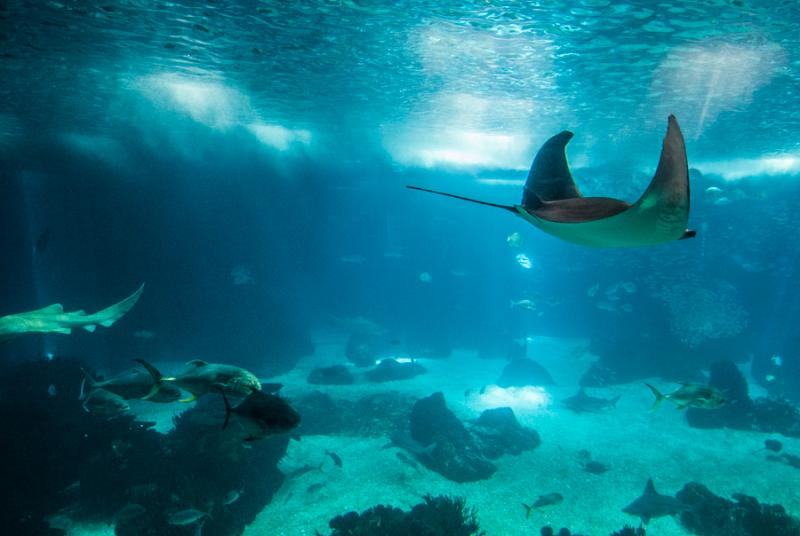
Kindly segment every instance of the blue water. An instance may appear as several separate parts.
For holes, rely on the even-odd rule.
[[[505,361],[522,339],[539,337],[585,340],[611,374],[590,386],[626,385],[657,376],[666,382],[707,381],[707,366],[724,359],[737,363],[756,392],[800,403],[797,198],[800,193],[800,101],[800,9],[794,2],[742,1],[423,2],[311,1],[279,2],[9,1],[0,10],[0,316],[62,302],[66,309],[100,310],[146,283],[143,299],[118,325],[90,334],[31,336],[0,345],[0,359],[7,363],[73,356],[108,375],[125,369],[136,356],[171,364],[197,358],[239,364],[266,378],[289,373],[334,332],[341,362],[354,317],[380,324],[395,351],[415,357],[452,359],[462,350]],[[566,128],[576,133],[567,153],[581,193],[637,200],[655,170],[668,115],[676,114],[685,135],[691,180],[691,240],[635,249],[591,249],[560,242],[506,212],[404,189],[408,183],[505,204],[518,203],[531,159],[544,140]],[[536,302],[535,312],[508,305],[523,298]],[[506,238],[517,231],[523,242],[511,248]],[[521,253],[531,259],[529,270],[517,261]],[[476,373],[475,385],[496,380]]]

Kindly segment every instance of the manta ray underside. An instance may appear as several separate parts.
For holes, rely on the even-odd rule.
[[[690,204],[688,168],[684,139],[675,116],[670,115],[658,166],[649,186],[639,200],[633,204],[607,197],[583,197],[577,189],[567,163],[565,147],[574,134],[565,130],[546,141],[535,157],[526,181],[521,205],[502,205],[413,186],[408,188],[452,197],[510,211],[545,232],[563,240],[577,244],[596,247],[632,247],[658,244],[695,236],[695,231],[687,229]]]

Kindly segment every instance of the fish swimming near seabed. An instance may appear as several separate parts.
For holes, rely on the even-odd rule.
[[[107,308],[92,314],[88,314],[82,310],[66,312],[61,304],[54,304],[37,310],[9,315],[0,317],[0,342],[30,333],[46,333],[71,334],[73,328],[80,328],[93,333],[98,326],[109,327],[131,310],[138,300],[144,288],[144,283],[134,293],[123,300]]]
[[[703,409],[715,409],[720,407],[726,403],[725,395],[719,390],[708,385],[685,383],[673,393],[667,394],[663,394],[653,386],[646,382],[645,384],[655,396],[655,400],[652,409],[657,408],[663,400],[669,400],[674,402],[679,410],[683,410],[689,407],[693,407]]]
[[[687,506],[675,497],[660,494],[656,491],[651,477],[647,482],[645,489],[642,495],[621,510],[625,513],[639,517],[644,524],[648,524],[651,518],[668,516],[677,514],[687,509]]]
[[[333,461],[336,466],[341,468],[343,467],[343,463],[341,457],[337,454],[336,453],[329,450],[324,451]]]
[[[156,383],[153,389],[152,394],[146,397],[154,396],[165,382],[170,382],[181,389],[189,392],[191,396],[180,402],[190,402],[207,393],[217,393],[222,389],[228,394],[239,396],[245,396],[254,391],[260,391],[262,387],[259,379],[251,372],[238,366],[223,364],[210,363],[200,360],[194,360],[187,363],[189,368],[184,372],[174,377],[166,377],[155,367],[144,359],[137,358],[136,361],[143,365]]]
[[[632,204],[608,197],[583,197],[575,184],[567,162],[565,148],[574,134],[565,130],[546,141],[535,157],[525,184],[521,204],[502,205],[410,185],[406,188],[424,191],[502,209],[519,217],[543,231],[562,240],[585,246],[610,248],[653,245],[696,236],[696,232],[687,229],[690,201],[688,165],[684,140],[676,118],[670,114],[658,165],[650,184],[639,200]]]
[[[99,381],[95,380],[85,369],[81,369],[85,377],[86,386],[91,390],[101,388],[113,393],[127,400],[136,399],[145,399],[151,402],[166,403],[174,402],[180,399],[181,393],[179,389],[171,385],[162,385],[155,393],[151,395],[156,384],[151,375],[145,371],[133,368],[107,380]]]
[[[526,520],[530,517],[531,512],[535,509],[547,506],[559,504],[563,501],[563,496],[556,492],[554,492],[539,496],[533,504],[529,505],[522,503],[522,505],[526,511]]]
[[[233,416],[238,424],[240,430],[244,432],[244,441],[254,441],[269,435],[286,433],[297,427],[300,423],[300,416],[295,409],[290,406],[287,401],[276,395],[265,393],[261,391],[253,390],[238,406],[232,407],[224,390],[221,391],[225,407],[226,414],[223,429],[227,428]]]
[[[586,393],[584,388],[580,388],[577,394],[562,400],[562,405],[566,408],[576,413],[597,413],[608,408],[616,408],[616,404],[622,395],[609,399],[591,396]]]

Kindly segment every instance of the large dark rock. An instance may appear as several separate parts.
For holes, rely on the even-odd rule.
[[[333,366],[316,368],[311,371],[307,378],[307,383],[318,385],[344,385],[354,383],[355,378],[351,372],[344,365],[335,365]]]
[[[372,382],[383,382],[405,380],[410,379],[428,371],[423,366],[416,362],[400,363],[394,359],[383,359],[375,368],[366,372],[367,379]]]
[[[527,358],[518,358],[510,361],[503,370],[496,383],[501,387],[520,387],[529,386],[554,385],[555,383],[551,375],[542,365],[535,361]]]
[[[734,502],[715,495],[704,485],[694,482],[689,482],[675,496],[689,508],[680,514],[680,521],[683,526],[694,534],[701,536],[800,536],[800,521],[788,515],[781,505],[760,504],[755,498],[737,493],[733,496]]]
[[[467,482],[489,478],[496,471],[497,467],[483,456],[479,446],[458,418],[446,407],[444,397],[440,391],[420,400],[412,408],[409,426],[412,439],[427,449],[414,453],[419,461],[431,469],[456,482]]]
[[[517,420],[511,408],[506,407],[485,410],[476,421],[471,430],[477,439],[483,454],[490,459],[496,459],[507,453],[517,455],[525,451],[537,448],[541,443],[540,437],[536,431],[522,427]]]

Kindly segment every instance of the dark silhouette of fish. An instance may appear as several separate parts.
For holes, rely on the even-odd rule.
[[[168,403],[176,401],[182,396],[180,390],[170,385],[163,385],[154,395],[150,395],[156,384],[149,373],[138,369],[131,369],[107,380],[96,381],[86,370],[81,369],[85,377],[85,383],[90,390],[101,388],[113,393],[127,400],[134,399],[146,399],[152,402]]]
[[[341,457],[334,452],[327,450],[325,452],[333,461],[336,466],[341,468],[343,467],[343,463]]]
[[[154,395],[162,386],[170,382],[192,394],[180,402],[192,402],[202,395],[223,389],[227,394],[246,396],[252,391],[260,391],[262,387],[260,381],[252,372],[237,366],[225,364],[211,363],[201,360],[192,360],[187,363],[188,369],[175,377],[166,377],[155,367],[143,359],[138,358],[134,360],[143,365],[156,383],[150,396]],[[268,392],[280,390],[281,384],[269,384]]]
[[[535,509],[547,506],[558,504],[563,501],[563,496],[556,492],[554,492],[539,496],[533,504],[529,505],[522,503],[522,505],[526,511],[526,519],[530,517],[531,512]]]
[[[226,414],[223,429],[227,428],[231,417],[235,417],[240,428],[244,433],[244,441],[254,441],[269,435],[280,434],[289,432],[300,424],[300,415],[282,398],[276,395],[265,393],[261,391],[253,390],[237,407],[231,407],[224,389],[220,389],[225,406]]]
[[[47,249],[50,243],[53,236],[52,229],[48,226],[39,234],[35,242],[34,247],[34,253],[37,255],[42,255]]]
[[[590,396],[586,393],[584,388],[580,388],[577,394],[562,400],[562,405],[566,408],[574,412],[579,413],[585,412],[590,413],[597,413],[605,409],[615,407],[621,395],[612,399],[608,399]]]
[[[687,509],[686,505],[676,498],[671,496],[659,494],[656,490],[653,483],[652,478],[648,480],[643,494],[627,506],[622,509],[623,512],[640,517],[643,523],[647,524],[653,518],[677,514]]]
[[[639,200],[633,204],[607,197],[582,197],[574,182],[567,162],[565,148],[574,134],[565,130],[546,141],[535,157],[525,185],[521,205],[505,205],[487,202],[452,194],[413,186],[406,187],[503,209],[513,213],[545,232],[566,241],[591,247],[632,247],[658,244],[695,236],[696,232],[687,229],[690,204],[688,168],[684,139],[675,116],[670,115],[658,166],[649,186]]]
[[[673,393],[667,394],[663,394],[652,385],[645,383],[655,397],[655,399],[652,409],[657,408],[663,400],[670,400],[676,404],[678,410],[683,410],[689,407],[693,407],[703,409],[715,409],[725,404],[726,400],[724,395],[720,390],[708,385],[685,383]]]

